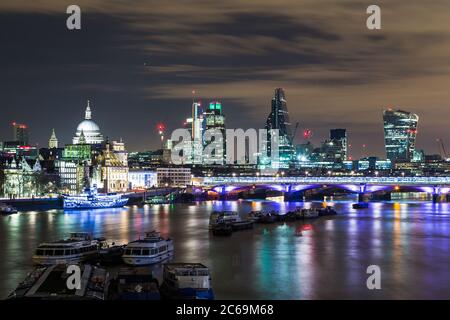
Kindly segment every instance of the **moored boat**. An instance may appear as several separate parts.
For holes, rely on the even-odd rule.
[[[274,211],[270,211],[272,212],[264,213],[263,213],[258,222],[261,223],[266,224],[270,223],[274,223],[276,221],[278,213]]]
[[[335,211],[332,207],[328,206],[325,208],[318,209],[318,212],[319,216],[328,216],[337,215],[337,211]]]
[[[126,246],[125,251],[122,257],[123,261],[127,264],[136,266],[143,265],[148,265],[162,262],[172,257],[174,248],[172,239],[163,239],[158,232],[154,231],[150,232],[147,232],[144,238],[131,242]]]
[[[258,222],[263,214],[262,211],[251,211],[248,215],[249,219],[253,220],[254,222]]]
[[[296,216],[295,212],[288,212],[284,214],[277,214],[276,216],[276,220],[279,221],[283,222],[290,221],[294,221],[296,220]]]
[[[357,202],[359,203],[354,203],[352,206],[353,209],[367,209],[369,207],[369,203],[367,202]]]
[[[67,285],[68,277],[70,273],[68,269],[68,265],[57,265],[45,267],[38,267],[28,275],[8,297],[8,299],[26,299],[49,300],[106,300],[108,297],[108,293],[110,281],[110,275],[105,269],[87,264],[78,265],[81,273],[80,276],[81,280],[79,289],[69,289]]]
[[[172,202],[170,201],[169,201],[167,197],[163,196],[152,196],[154,197],[149,197],[145,200],[145,204],[156,205],[160,205],[169,204]]]
[[[119,270],[117,278],[113,283],[114,290],[112,299],[121,300],[160,300],[161,298],[159,290],[159,284],[156,278],[154,278],[152,272],[145,268],[140,268],[124,267]]]
[[[99,239],[100,242],[99,247],[97,259],[99,263],[106,264],[117,264],[122,262],[122,256],[124,252],[125,246],[126,245],[116,245],[115,242],[109,243],[104,239]]]
[[[254,224],[254,221],[250,219],[245,219],[247,220],[241,219],[243,220],[231,222],[231,227],[233,231],[242,230],[252,229]]]
[[[214,299],[214,295],[211,284],[211,279],[209,269],[204,265],[200,263],[172,263],[164,265],[163,280],[160,290],[163,297],[169,299],[195,299],[212,300]]]
[[[230,223],[241,220],[241,218],[238,212],[232,211],[215,211],[210,214],[209,228],[212,229],[215,224],[222,222]]]
[[[233,230],[232,226],[230,223],[220,222],[222,223],[218,223],[212,226],[212,231],[213,235],[218,236],[228,236],[232,234]]]
[[[309,208],[308,209],[304,208],[302,209],[301,209],[299,213],[299,217],[302,219],[314,219],[319,217],[319,212],[317,209]]]
[[[97,239],[93,239],[91,234],[81,232],[79,233],[75,232],[70,234],[70,238],[51,242],[43,243],[38,246],[33,257],[33,262],[38,265],[42,265],[46,266],[58,264],[63,264],[78,263],[93,258],[97,255],[99,248],[99,242]]]
[[[63,205],[64,209],[92,209],[113,208],[117,208],[125,206],[128,202],[128,198],[124,198],[122,195],[113,193],[107,194],[100,194],[95,186],[94,188],[87,188],[84,192],[79,195],[71,196],[67,195],[63,195]]]
[[[4,203],[0,203],[0,214],[4,215],[8,215],[17,213],[18,211],[17,209]]]

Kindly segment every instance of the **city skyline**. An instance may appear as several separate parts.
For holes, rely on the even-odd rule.
[[[76,144],[81,135],[84,139],[85,134],[91,130],[95,130],[94,134],[99,136],[93,140],[98,139],[97,143],[104,141],[118,139],[123,140],[123,136],[119,135],[113,136],[107,134],[104,138],[101,134],[100,129],[96,122],[90,121],[92,120],[91,115],[90,100],[87,100],[87,106],[84,113],[85,113],[84,120],[77,126],[75,137],[72,138],[72,141],[66,142],[57,139],[58,143],[61,143],[61,147],[72,143]],[[35,145],[39,148],[46,148],[51,139],[55,139],[56,132],[54,128],[51,129],[51,133],[47,141],[41,144],[30,139],[31,142],[28,141],[30,133],[30,129],[28,125],[24,124],[20,124],[14,121],[11,124],[13,131],[11,139],[0,139],[0,141],[19,141],[21,140],[16,138],[16,128],[25,128],[28,142],[24,145]],[[362,146],[360,159],[369,156],[376,156],[388,159],[385,143],[383,146],[384,150],[382,155],[371,153],[371,149],[367,150],[367,145]],[[312,137],[306,138],[301,132],[297,132],[294,141],[294,150],[296,145],[300,146],[302,144],[312,142],[314,143]],[[155,130],[159,129],[160,125],[164,126],[164,131],[160,131],[158,138],[163,138],[165,143],[167,139],[170,139],[171,132],[167,132],[166,124],[159,122]],[[348,151],[349,160],[358,159],[355,155],[354,149]],[[321,140],[315,143],[318,147],[327,140],[327,136],[316,138]],[[152,148],[146,148],[138,150],[128,150],[132,152],[137,152],[149,150]],[[343,130],[345,131],[348,129],[341,129],[330,127],[329,131]],[[385,112],[392,112],[393,108],[383,109],[383,116]],[[201,106],[201,98],[192,104]],[[217,103],[221,105],[220,101],[211,101],[205,104],[213,104]],[[154,150],[161,148],[161,140],[159,140],[159,145],[152,149]],[[384,140],[386,144],[386,132],[382,132]],[[426,152],[426,149],[418,148],[414,148],[418,151],[423,150]],[[275,88],[275,95],[278,90],[282,90],[282,88]],[[432,154],[439,154],[440,149],[435,153],[429,153]],[[228,128],[232,130],[241,128]],[[403,110],[397,109],[397,111],[404,112]],[[184,122],[182,126],[186,126],[186,122]],[[309,127],[304,129],[310,131]],[[351,148],[351,143],[347,146]],[[263,128],[265,126],[261,126],[259,129]],[[294,127],[291,122],[291,127]],[[293,129],[294,132],[298,130]],[[418,129],[414,132],[417,133]],[[66,134],[60,135],[65,136]]]
[[[395,0],[383,1],[361,0],[178,0],[78,0],[72,3],[59,0],[0,0],[0,216],[0,300],[21,312],[20,303],[54,304],[51,314],[63,316],[69,309],[60,303],[105,301],[105,310],[122,309],[126,301],[149,301],[146,311],[193,318],[255,317],[284,318],[304,312],[301,303],[310,300],[339,301],[448,300],[450,289],[450,143],[448,110],[450,106],[450,0]],[[348,316],[350,309],[343,305],[342,311]]]
[[[168,132],[180,127],[190,112],[193,89],[205,104],[216,99],[221,101],[227,117],[227,128],[262,128],[268,113],[274,88],[283,87],[286,91],[291,123],[300,122],[300,131],[307,128],[314,132],[312,140],[316,145],[328,136],[329,129],[346,127],[349,142],[353,147],[353,158],[359,158],[364,153],[362,145],[366,143],[369,154],[385,157],[382,112],[386,108],[404,109],[420,116],[416,147],[430,154],[438,153],[437,137],[448,143],[445,129],[448,124],[445,114],[450,98],[446,89],[450,76],[445,66],[449,56],[445,40],[450,34],[449,28],[444,22],[445,3],[439,0],[424,9],[417,0],[407,4],[396,1],[383,5],[383,29],[372,32],[365,27],[367,1],[354,1],[350,4],[328,3],[317,1],[305,1],[293,8],[288,0],[278,4],[259,0],[258,5],[236,3],[228,4],[188,2],[171,11],[170,4],[148,2],[134,7],[119,3],[102,5],[101,1],[78,1],[82,11],[82,30],[69,32],[65,27],[65,6],[55,1],[32,4],[22,1],[0,4],[3,49],[0,53],[2,67],[3,109],[0,141],[11,139],[10,123],[15,121],[29,125],[31,141],[45,147],[54,127],[60,144],[70,143],[76,126],[83,114],[86,100],[90,99],[95,109],[95,117],[105,137],[124,139],[130,151],[156,149],[161,145],[156,126],[160,121],[166,124]],[[302,141],[299,134],[295,142]]]

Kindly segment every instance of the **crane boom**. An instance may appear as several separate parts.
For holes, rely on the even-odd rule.
[[[294,143],[294,140],[296,136],[297,131],[299,126],[299,122],[297,122],[294,129],[291,139],[292,143]]]
[[[438,144],[439,152],[442,158],[443,157],[445,159],[449,158],[448,157],[448,155],[445,147],[444,142],[442,138],[438,138],[437,140]]]

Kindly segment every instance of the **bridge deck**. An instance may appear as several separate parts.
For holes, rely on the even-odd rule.
[[[203,184],[207,186],[227,185],[274,184],[356,184],[379,185],[393,185],[416,186],[450,186],[450,177],[205,177],[203,180]]]

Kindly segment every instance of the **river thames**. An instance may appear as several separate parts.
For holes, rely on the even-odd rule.
[[[4,299],[33,268],[32,255],[38,243],[65,238],[72,231],[92,232],[96,237],[102,236],[120,243],[135,240],[147,231],[159,230],[163,236],[174,239],[175,254],[173,262],[202,262],[211,269],[213,288],[218,299],[450,299],[450,204],[425,202],[394,202],[370,203],[369,209],[355,210],[351,207],[352,201],[330,203],[338,210],[339,216],[323,218],[308,222],[278,222],[268,225],[257,224],[253,230],[236,232],[230,237],[215,237],[208,231],[209,215],[213,210],[234,210],[244,214],[254,210],[268,210],[272,208],[281,212],[292,210],[297,206],[320,206],[322,203],[287,203],[275,201],[212,201],[189,204],[163,205],[89,211],[68,211],[26,212],[0,218],[0,297]],[[381,269],[381,290],[368,290],[366,284],[368,276],[366,270],[369,265],[378,265]],[[302,237],[295,236],[297,230],[304,230]],[[156,275],[162,266],[153,266]]]

